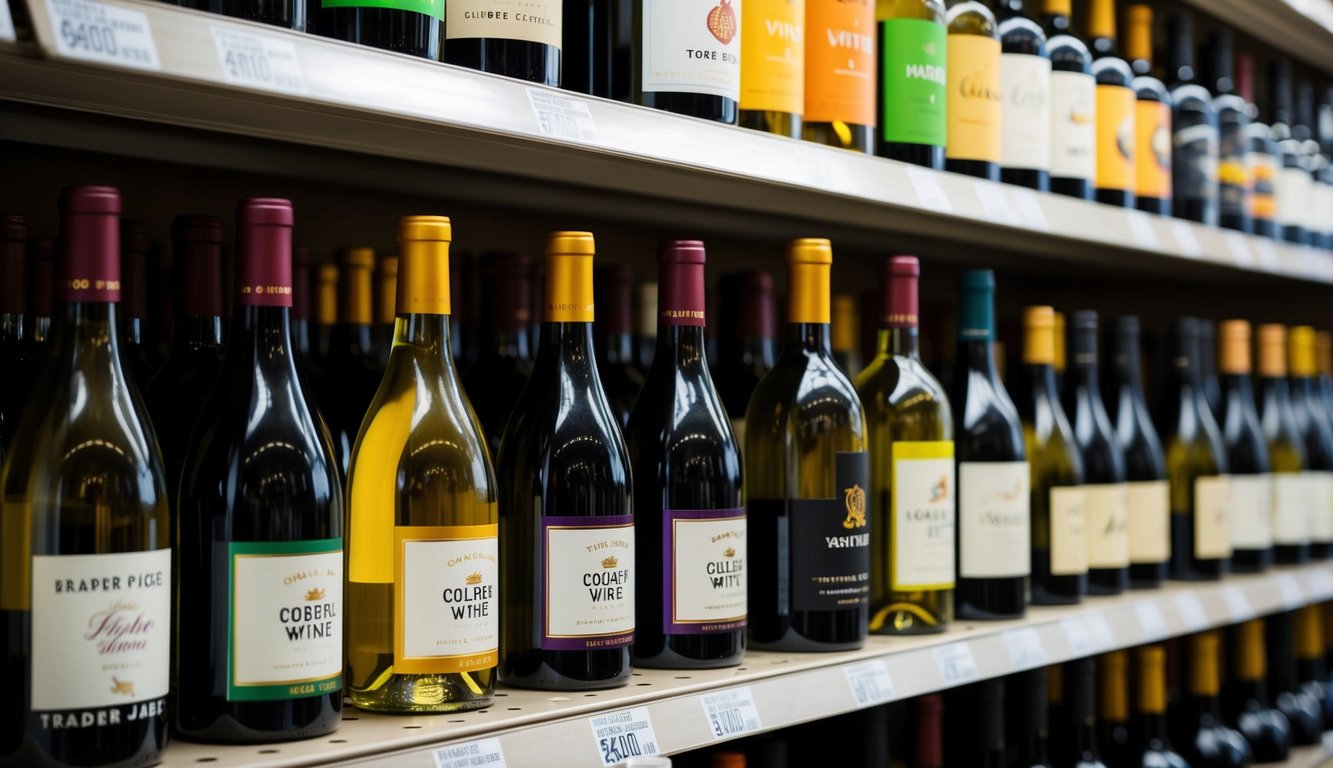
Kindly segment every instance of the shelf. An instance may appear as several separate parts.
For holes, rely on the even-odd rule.
[[[913,237],[1000,265],[1021,267],[1034,259],[1141,274],[1223,275],[1238,281],[1262,274],[1321,283],[1333,283],[1333,259],[1326,253],[1183,222],[998,184],[595,98],[584,97],[449,66],[156,3],[127,0],[30,0],[38,44],[0,46],[0,139],[343,184],[392,185],[395,191],[439,197],[441,191],[501,206],[600,215],[677,230],[683,220],[698,229],[777,239],[816,232],[875,252]],[[110,64],[68,42],[93,39],[62,34],[57,18],[100,19],[83,32],[110,21],[121,23],[121,64]],[[1278,0],[1232,0],[1229,5],[1281,6]]]
[[[1333,31],[1333,0],[1185,0],[1198,9],[1275,48],[1327,72],[1333,72],[1333,47],[1330,43],[1330,35]]]
[[[176,743],[167,750],[165,766],[291,766],[352,763],[373,758],[377,765],[428,766],[437,749],[474,744],[500,750],[510,766],[548,764],[553,754],[570,765],[601,765],[591,719],[634,711],[648,716],[661,753],[679,753],[754,732],[778,729],[880,703],[905,699],[974,681],[1193,632],[1333,598],[1333,564],[1323,563],[1250,576],[1233,576],[1221,583],[1170,583],[1161,589],[1087,600],[1081,606],[1031,609],[1024,620],[989,623],[960,623],[943,635],[902,638],[873,637],[861,651],[826,654],[748,653],[741,668],[683,671],[638,670],[627,688],[589,693],[555,693],[501,689],[490,709],[451,716],[411,717],[376,716],[347,708],[341,730],[329,737],[275,746],[222,747]],[[716,739],[706,710],[707,700],[729,697],[733,709],[750,701],[755,729]]]

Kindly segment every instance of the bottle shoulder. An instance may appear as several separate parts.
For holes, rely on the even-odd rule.
[[[1083,41],[1072,35],[1063,33],[1049,36],[1047,40],[1047,52],[1052,61],[1053,69],[1057,71],[1079,73],[1091,75],[1092,57],[1089,50]]]
[[[1042,27],[1029,17],[1022,15],[1014,15],[1006,18],[999,22],[997,32],[1005,53],[1019,53],[1032,55],[1045,56],[1046,35]]]
[[[1154,101],[1161,102],[1167,106],[1171,106],[1171,98],[1170,93],[1164,84],[1156,78],[1149,75],[1139,75],[1132,80],[1131,86],[1135,91],[1137,99],[1141,101]]]
[[[1116,56],[1103,56],[1094,60],[1091,66],[1091,71],[1099,85],[1132,87],[1135,78],[1131,68],[1125,60]]]
[[[1202,86],[1194,83],[1177,84],[1171,88],[1170,92],[1174,110],[1178,113],[1195,113],[1206,117],[1215,118],[1216,112],[1210,92]]]
[[[998,40],[996,17],[987,6],[976,0],[965,0],[947,7],[946,19],[949,35],[972,35]]]
[[[856,388],[865,410],[868,428],[872,434],[883,428],[888,428],[896,440],[900,434],[905,440],[914,437],[912,433],[931,432],[938,436],[934,439],[951,440],[954,432],[952,405],[943,386],[919,360],[899,355],[880,355],[857,377]]]
[[[974,443],[979,451],[985,451],[993,455],[984,457],[994,460],[1023,460],[1025,456],[1023,431],[1018,411],[1002,385],[980,371],[964,370],[953,398],[955,416],[956,442],[963,445],[959,454],[967,453],[967,447]]]

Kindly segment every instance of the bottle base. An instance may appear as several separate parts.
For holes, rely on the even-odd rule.
[[[361,710],[389,714],[441,714],[481,709],[492,705],[494,682],[494,668],[478,671],[490,673],[486,680],[461,679],[463,675],[475,675],[471,672],[454,675],[434,674],[393,675],[379,687],[363,689],[348,689],[348,698],[355,707]],[[481,690],[473,690],[473,684]]]
[[[779,639],[767,642],[761,642],[751,638],[748,644],[749,650],[780,652],[830,652],[858,650],[864,647],[866,640],[865,635],[854,641],[838,643],[814,641],[789,628],[785,634]]]
[[[736,654],[720,658],[700,659],[686,657],[668,648],[653,656],[647,657],[633,656],[633,663],[635,667],[654,669],[672,669],[689,670],[718,669],[739,666],[743,661],[743,653]]]

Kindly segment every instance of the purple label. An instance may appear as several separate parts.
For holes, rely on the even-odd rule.
[[[746,558],[747,552],[746,510],[742,508],[715,510],[663,510],[663,625],[667,634],[710,634],[735,631],[746,626],[747,604]]]
[[[540,615],[542,626],[541,649],[546,650],[577,651],[610,649],[629,645],[633,642],[634,622],[634,519],[632,515],[613,516],[548,516],[541,519],[542,564],[542,593]]]

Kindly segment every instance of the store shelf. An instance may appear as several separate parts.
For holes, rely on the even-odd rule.
[[[941,243],[1009,266],[1028,256],[1126,271],[1188,274],[1238,269],[1324,283],[1333,282],[1333,260],[1328,254],[1178,221],[992,183],[599,99],[583,97],[439,64],[155,3],[132,0],[30,0],[38,46],[0,48],[0,139],[343,183],[392,184],[395,192],[456,195],[504,205],[597,214],[625,220],[774,237],[821,232],[848,244],[876,248],[911,237]],[[88,51],[91,29],[114,22],[123,26],[116,65]],[[1278,0],[1230,0],[1224,6],[1287,7]],[[402,161],[390,171],[369,172],[366,161]],[[1320,50],[1333,51],[1323,32]],[[1314,8],[1333,0],[1306,0]]]
[[[1287,54],[1328,72],[1333,72],[1333,45],[1329,45],[1329,36],[1333,31],[1333,0],[1184,0],[1190,5]]]
[[[1268,613],[1333,598],[1333,564],[1325,563],[1253,576],[1234,576],[1216,584],[1170,583],[1162,589],[1088,600],[1081,606],[1030,609],[1027,619],[1007,622],[958,624],[946,634],[911,638],[874,637],[861,651],[831,654],[786,654],[750,652],[741,668],[687,671],[637,670],[628,687],[610,691],[550,693],[502,689],[490,709],[452,716],[388,717],[348,710],[342,728],[331,737],[276,746],[222,747],[176,743],[167,752],[166,766],[292,766],[365,762],[405,766],[430,766],[436,750],[464,745],[501,750],[508,765],[548,765],[553,754],[568,765],[601,765],[592,719],[634,711],[649,718],[660,753],[678,753],[757,731],[778,729],[880,703],[912,697],[979,680],[1232,623]],[[721,695],[752,729],[716,737],[707,712],[707,703]]]

